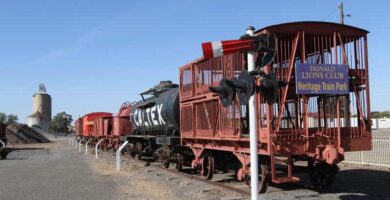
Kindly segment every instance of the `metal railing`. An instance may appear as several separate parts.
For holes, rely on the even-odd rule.
[[[390,167],[390,136],[373,136],[372,139],[372,150],[370,151],[345,152],[345,160],[342,162],[347,163],[356,164],[369,165],[381,167]]]

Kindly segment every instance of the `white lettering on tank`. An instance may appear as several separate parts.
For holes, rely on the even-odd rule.
[[[136,126],[157,126],[166,124],[162,115],[162,112],[163,104],[160,104],[144,110],[139,109],[135,110],[131,117],[133,120]]]
[[[160,125],[158,121],[156,119],[156,115],[155,110],[156,112],[156,106],[153,106],[151,109],[151,118],[154,125]]]
[[[159,123],[160,125],[164,125],[165,123],[165,122],[162,117],[161,114],[162,109],[163,105],[164,104],[159,104],[161,105],[157,105],[158,114],[159,118]]]
[[[142,126],[142,122],[143,124],[142,119],[142,114],[140,109],[138,112],[138,116],[137,114],[138,118],[138,126]]]
[[[142,120],[145,126],[149,126],[149,123],[147,121],[147,119],[146,119],[145,118],[146,113],[147,114],[144,110],[142,113]],[[147,115],[146,117],[147,118]]]
[[[138,123],[137,118],[138,110],[136,110],[133,115],[133,122],[137,125],[135,126],[139,126]]]
[[[151,119],[150,114],[150,108],[148,108],[146,109],[146,113],[148,124],[151,124],[149,125],[153,126],[155,125],[151,122],[150,117]]]

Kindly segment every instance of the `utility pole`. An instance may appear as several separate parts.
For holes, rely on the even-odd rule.
[[[340,2],[338,7],[339,11],[339,18],[340,22],[338,23],[343,24],[344,24],[344,15],[343,8],[343,4],[344,3]]]
[[[344,15],[343,4],[344,3],[340,2],[338,7],[339,13],[339,22],[340,24],[344,24],[344,18],[347,17],[353,17],[351,16],[353,15],[349,14]]]

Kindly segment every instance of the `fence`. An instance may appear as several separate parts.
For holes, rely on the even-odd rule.
[[[372,141],[373,147],[371,151],[346,152],[345,155],[345,160],[342,162],[356,164],[369,165],[383,167],[390,167],[390,136],[373,136]]]

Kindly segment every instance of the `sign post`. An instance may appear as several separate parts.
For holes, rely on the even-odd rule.
[[[296,74],[296,93],[299,94],[349,94],[348,66],[344,64],[316,64],[300,63],[295,66]]]

